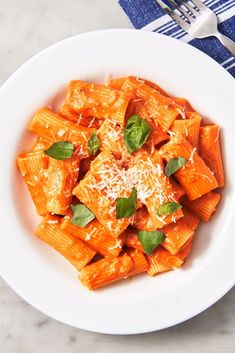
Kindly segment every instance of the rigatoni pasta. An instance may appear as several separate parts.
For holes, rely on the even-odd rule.
[[[213,213],[214,213],[219,202],[221,197],[219,193],[215,192],[208,192],[208,193],[197,199],[193,201],[189,201],[186,197],[183,201],[182,199],[182,204],[186,207],[192,212],[203,220],[207,222],[211,217]]]
[[[72,236],[80,238],[88,244],[104,257],[117,257],[121,251],[124,240],[124,237],[116,238],[111,235],[111,233],[107,232],[105,228],[101,223],[96,220],[94,220],[85,227],[80,227],[72,223],[71,222],[71,215],[67,215],[61,222],[61,229]]]
[[[148,270],[148,264],[147,260],[142,251],[132,249],[128,251],[128,254],[131,258],[133,265],[131,270],[128,274],[128,277],[133,276],[140,273],[147,272]]]
[[[197,228],[200,222],[200,220],[198,216],[192,212],[187,209],[188,208],[183,207],[184,218],[183,218],[185,223],[188,224],[188,225],[191,229],[195,231]]]
[[[76,124],[76,125],[91,128],[99,128],[103,122],[104,121],[94,118],[96,117],[85,116],[81,113],[77,113],[73,110],[71,109],[69,105],[65,104],[60,107],[59,112],[60,115],[67,120],[68,120]]]
[[[214,174],[217,181],[219,187],[223,187],[225,182],[222,158],[221,154],[220,141],[220,127],[217,125],[208,125],[200,128],[199,149],[199,153],[200,155]]]
[[[118,237],[128,226],[132,222],[132,217],[117,219],[116,216],[115,201],[118,196],[126,196],[127,191],[122,188],[122,176],[117,162],[112,154],[107,149],[99,154],[97,158],[91,163],[90,170],[75,188],[73,192],[75,196],[93,212],[98,220],[108,232],[111,232],[114,237]],[[115,182],[116,189],[113,188]]]
[[[114,120],[121,124],[125,123],[124,122],[126,109],[133,93],[120,90],[113,89],[104,85],[97,84],[93,83],[87,83],[82,81],[76,80],[78,81],[71,81],[68,87],[68,91],[66,97],[66,103],[76,112],[84,112],[88,115],[101,119],[109,118]]]
[[[149,261],[153,263],[157,262],[164,266],[166,268],[172,269],[176,269],[183,265],[184,261],[180,257],[180,256],[175,255],[171,255],[168,251],[161,247],[158,247],[153,254],[148,257]]]
[[[79,171],[79,167],[80,161],[78,156],[73,157],[65,160],[57,160],[53,158],[49,157],[49,160],[47,174],[47,211],[52,213],[61,215],[65,215],[70,207],[72,199],[72,192],[77,182]]]
[[[198,198],[212,190],[218,187],[218,183],[214,175],[202,158],[198,155],[196,147],[193,147],[185,138],[176,136],[169,142],[160,148],[160,152],[161,156],[168,162],[172,159],[182,157],[187,161],[184,167],[179,169],[174,175],[179,183],[185,191],[187,195],[190,200],[194,200]]]
[[[142,80],[133,77],[129,77],[123,84],[122,89],[127,92],[130,91],[135,94],[137,98],[142,99],[144,103],[138,113],[145,119],[149,118],[153,119],[154,123],[157,125],[159,125],[162,130],[167,132],[173,122],[182,110],[183,110],[181,106],[176,103],[172,98],[164,95],[157,90],[151,87]]]
[[[201,122],[201,116],[194,112],[190,115],[190,119],[176,119],[173,123],[171,127],[171,131],[175,133],[176,135],[185,136],[188,141],[192,146],[197,147],[198,147],[199,135],[200,128]]]
[[[173,255],[177,254],[184,246],[187,242],[194,234],[194,230],[184,221],[184,216],[183,218],[178,220],[176,223],[172,223],[164,227],[164,233],[166,236],[165,240],[163,241],[161,245]]]
[[[128,276],[128,274],[133,268],[133,263],[131,257],[127,254],[117,257],[112,260],[103,259],[91,264],[86,266],[81,272],[80,279],[83,285],[93,290],[108,284],[115,282]]]
[[[55,111],[48,107],[43,108],[36,112],[29,125],[29,130],[37,136],[36,141],[29,152],[20,154],[17,158],[17,166],[26,183],[37,212],[43,218],[35,232],[37,237],[52,247],[69,261],[80,273],[79,277],[82,284],[90,290],[94,290],[120,280],[144,273],[151,276],[178,269],[183,265],[191,251],[200,220],[208,222],[218,206],[221,196],[218,188],[224,186],[224,175],[218,125],[203,125],[203,119],[184,98],[171,97],[154,82],[136,77],[131,76],[112,79],[104,84],[100,84],[75,80],[69,83],[63,104]]]
[[[44,173],[48,167],[48,157],[41,151],[35,151],[27,153],[20,154],[17,158],[17,164],[18,168],[26,183],[31,196],[36,208],[38,214],[42,216],[47,213],[46,205],[47,199],[47,195],[45,191],[44,181],[45,177]]]
[[[81,240],[72,236],[65,232],[59,227],[60,219],[52,216],[46,216],[43,220],[39,225],[36,231],[36,235],[43,240],[60,253],[76,267],[76,269],[80,271],[84,266],[92,260],[96,253],[91,247]]]
[[[95,129],[89,128],[81,127],[63,118],[48,108],[43,108],[36,113],[30,123],[28,129],[32,132],[52,142],[61,141],[68,141],[79,147],[79,149],[81,152],[81,156],[88,156],[86,149],[86,141],[90,138],[92,133]]]

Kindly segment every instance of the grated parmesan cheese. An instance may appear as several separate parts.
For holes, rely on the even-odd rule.
[[[175,216],[172,216],[172,219],[173,223],[177,223],[175,222],[177,221]]]
[[[118,140],[120,136],[121,131],[117,131],[113,129],[109,131],[106,133],[107,138],[116,141],[114,140]]]
[[[87,137],[84,131],[82,131],[81,134],[84,140],[86,141],[87,139]]]
[[[25,182],[27,183],[27,184],[31,186],[35,186],[36,184],[36,182],[30,181],[29,180]]]
[[[188,160],[188,161],[193,162],[193,158],[195,153],[196,153],[196,148],[195,146],[192,150],[192,151]]]
[[[120,249],[122,248],[121,243],[122,243],[121,240],[118,240],[116,244],[113,246],[109,246],[108,248],[109,250],[113,250],[117,248],[121,248]]]
[[[62,137],[65,133],[66,132],[65,129],[61,128],[63,129],[58,130],[57,135],[60,137]]]
[[[186,118],[185,114],[185,110],[184,107],[182,111],[182,108],[175,108],[175,109],[179,114],[184,121]]]
[[[85,241],[89,241],[91,239],[91,235],[88,233],[87,235],[86,233],[85,240]]]
[[[95,117],[93,117],[93,118],[88,125],[88,128],[91,128],[95,120]]]
[[[168,134],[171,136],[176,136],[176,133],[170,130],[168,130]]]
[[[57,224],[58,222],[58,220],[49,220],[45,223],[52,224]]]
[[[199,175],[203,178],[206,179],[211,183],[213,183],[213,179],[212,181],[211,178],[204,174],[198,172],[194,172],[194,175]]]
[[[185,132],[185,136],[188,137],[188,129],[186,123],[184,126]]]
[[[80,123],[82,118],[82,114],[80,113],[79,112],[79,117],[76,123],[78,126]]]
[[[167,200],[175,201],[174,193],[168,194],[168,190],[164,190],[160,176],[164,180],[164,173],[160,164],[154,164],[149,156],[145,161],[139,158],[133,166],[131,166],[127,169],[119,167],[115,161],[110,165],[104,164],[96,173],[99,177],[99,181],[94,183],[89,183],[89,188],[98,190],[104,192],[107,199],[101,198],[99,200],[99,207],[103,206],[109,200],[115,200],[120,197],[128,197],[133,187],[135,187],[137,191],[138,197],[141,203],[145,204],[147,199],[153,195],[158,199],[160,204],[162,204]],[[114,215],[115,207],[111,207],[109,211],[110,215]]]

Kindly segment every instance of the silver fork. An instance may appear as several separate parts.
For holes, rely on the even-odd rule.
[[[190,0],[190,2],[186,2],[183,0],[178,0],[177,2],[174,0],[167,0],[174,6],[174,10],[172,9],[166,4],[161,0],[155,0],[171,17],[180,27],[190,34],[193,38],[203,38],[213,36],[215,36],[234,57],[235,55],[235,43],[230,39],[219,32],[217,28],[217,18],[214,12],[210,9],[203,3],[199,0]]]

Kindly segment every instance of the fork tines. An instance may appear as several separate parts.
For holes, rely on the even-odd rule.
[[[187,2],[183,0],[168,0],[168,3],[172,5],[172,7],[171,8],[168,4],[161,0],[156,0],[156,1],[170,16],[176,23],[184,29],[187,30],[189,27],[190,23],[195,21],[195,20],[206,7],[200,0],[191,0]]]

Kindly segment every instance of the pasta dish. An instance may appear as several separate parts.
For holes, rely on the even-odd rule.
[[[220,145],[220,127],[215,124],[206,124],[202,118],[185,99],[170,96],[157,85],[146,80],[130,76],[112,79],[104,84],[93,83],[76,80],[70,82],[67,88],[65,101],[58,111],[54,111],[49,107],[42,108],[34,115],[28,126],[29,131],[36,135],[35,143],[30,151],[21,153],[17,158],[17,166],[26,183],[37,212],[43,219],[36,230],[36,236],[43,240],[65,257],[80,273],[79,277],[82,284],[92,290],[106,285],[144,272],[151,276],[180,268],[184,263],[191,250],[196,231],[200,221],[209,221],[221,198],[218,189],[224,186],[224,176]]]

